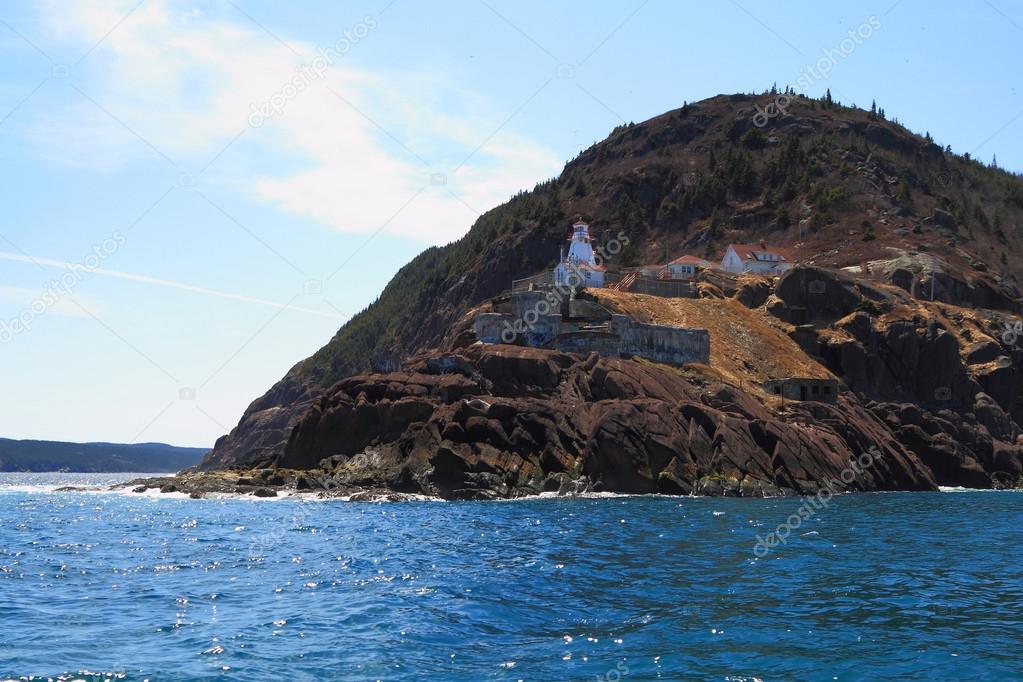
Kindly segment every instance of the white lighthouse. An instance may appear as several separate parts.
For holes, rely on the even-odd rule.
[[[567,257],[563,255],[561,261],[555,269],[554,274],[555,284],[559,286],[581,286],[597,288],[603,288],[606,268],[596,263],[590,237],[588,224],[580,219],[574,225]]]

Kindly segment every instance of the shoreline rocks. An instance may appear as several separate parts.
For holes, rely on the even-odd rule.
[[[390,495],[456,499],[502,499],[547,493],[601,493],[748,496],[811,495],[826,487],[835,491],[936,490],[939,485],[984,488],[1023,488],[1023,404],[1015,399],[1023,388],[1023,373],[1013,367],[1021,353],[1005,345],[991,316],[939,303],[917,303],[901,289],[810,266],[798,266],[781,278],[770,296],[759,290],[746,296],[747,330],[720,327],[712,344],[747,344],[746,360],[730,365],[671,367],[646,361],[509,345],[462,344],[449,352],[431,351],[380,372],[350,376],[315,394],[307,391],[288,421],[243,469],[196,472],[138,483],[170,492],[272,496],[288,491],[338,497]],[[840,378],[837,398],[827,401],[787,400],[765,393],[756,366],[774,352],[794,355],[787,367],[818,368]],[[870,467],[850,473],[851,463],[868,451],[876,454]],[[767,345],[760,355],[748,351],[754,341]],[[750,338],[749,329],[759,329],[762,337]]]

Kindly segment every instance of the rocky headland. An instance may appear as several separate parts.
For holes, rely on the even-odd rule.
[[[524,346],[471,344],[468,333],[453,332],[453,347],[420,355],[395,372],[358,374],[339,381],[308,405],[279,454],[248,467],[133,483],[192,494],[245,493],[268,496],[282,490],[335,496],[403,494],[463,499],[504,498],[552,492],[595,492],[757,496],[817,493],[826,482],[841,481],[840,491],[933,490],[941,485],[989,488],[1019,486],[1023,475],[1023,449],[1014,416],[1002,406],[1014,407],[1019,374],[997,331],[972,310],[916,301],[900,288],[871,286],[820,268],[802,267],[785,274],[757,309],[741,304],[747,290],[766,284],[766,277],[740,277],[732,297],[676,300],[613,292],[594,292],[597,299],[641,317],[700,316],[715,338],[710,365],[667,366],[642,360],[572,354]],[[785,400],[762,390],[763,376],[813,372],[842,378],[835,402]],[[874,452],[869,466],[848,475],[849,465],[866,452]],[[825,282],[825,294],[807,299],[805,282]],[[784,320],[796,312],[818,321],[794,326]],[[886,400],[863,399],[868,394],[888,396]]]
[[[195,471],[131,484],[200,496],[215,493],[430,496],[451,499],[489,499],[548,493],[600,492],[762,496],[836,491],[935,490],[940,486],[1023,487],[1023,386],[1018,259],[1005,257],[1023,237],[1023,180],[952,153],[876,114],[797,96],[788,112],[761,129],[751,125],[749,111],[770,98],[739,95],[712,98],[639,124],[623,126],[566,165],[564,173],[482,216],[466,237],[446,247],[429,249],[400,271],[374,304],[348,322],[328,344],[249,406],[235,430],[221,438]],[[619,265],[659,262],[665,252],[719,254],[728,243],[764,241],[792,249],[801,264],[779,278],[706,271],[697,282],[697,298],[678,299],[590,288],[580,296],[637,321],[708,329],[711,338],[709,363],[674,366],[640,359],[476,342],[471,321],[517,279],[552,267],[563,239],[568,216],[589,215],[597,230],[631,235]],[[832,400],[789,400],[767,389],[768,380],[793,376],[836,383]],[[869,466],[850,466],[869,451]]]

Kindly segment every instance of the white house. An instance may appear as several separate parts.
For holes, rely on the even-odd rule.
[[[582,286],[594,288],[604,288],[606,267],[597,265],[591,243],[588,224],[580,220],[574,224],[568,254],[562,257],[561,261],[554,270],[554,284],[561,286]]]
[[[693,280],[700,269],[706,269],[711,267],[711,263],[707,260],[690,255],[685,255],[671,262],[666,267],[666,279],[681,280]]]
[[[774,247],[767,247],[762,241],[759,245],[739,244],[730,244],[720,265],[724,271],[735,273],[750,272],[766,274],[780,274],[793,267],[793,258],[788,250]]]

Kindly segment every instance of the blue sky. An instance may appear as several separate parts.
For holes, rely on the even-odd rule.
[[[458,239],[480,213],[561,170],[563,163],[625,121],[638,121],[715,94],[793,84],[829,50],[834,57],[827,78],[815,78],[806,93],[869,106],[872,98],[907,126],[955,149],[1023,171],[1023,100],[1017,47],[1023,37],[1023,1],[1009,0],[969,3],[915,0],[847,3],[791,2],[516,2],[465,0],[441,4],[394,0],[284,3],[256,1],[9,2],[0,3],[0,355],[0,437],[159,442],[206,447],[235,424],[244,408],[296,363],[324,344],[347,318],[370,303],[398,268],[427,246]]]

